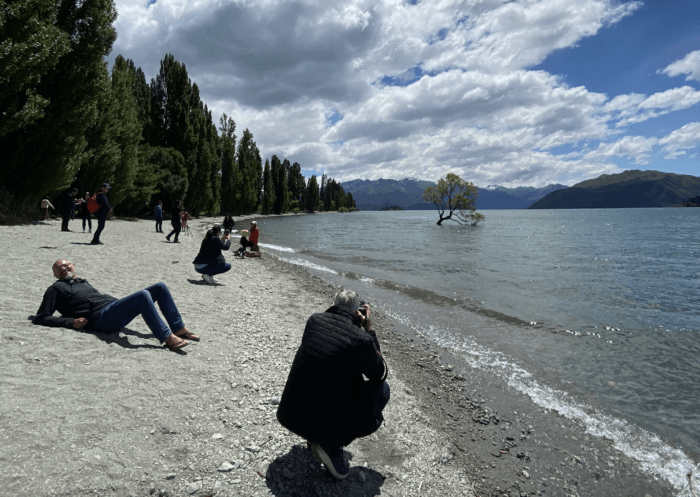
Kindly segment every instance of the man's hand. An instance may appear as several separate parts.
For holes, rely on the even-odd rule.
[[[78,318],[73,320],[73,327],[76,329],[80,329],[88,324],[88,319],[84,318]]]
[[[370,312],[369,305],[366,304],[361,307],[365,309],[365,314],[361,313],[358,309],[356,312],[356,316],[359,318],[362,325],[366,330],[370,330],[371,329],[370,318]]]

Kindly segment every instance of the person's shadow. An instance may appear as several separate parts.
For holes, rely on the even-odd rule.
[[[267,486],[274,495],[280,497],[294,497],[312,495],[326,495],[354,497],[364,495],[368,497],[380,495],[380,488],[383,484],[384,478],[379,472],[365,467],[351,465],[349,474],[344,480],[337,480],[316,460],[308,449],[296,444],[288,453],[275,459],[269,466],[265,476]],[[352,455],[345,451],[345,456],[351,459]]]
[[[161,348],[161,345],[157,345],[153,343],[137,344],[130,343],[128,339],[129,336],[137,337],[143,339],[156,339],[152,334],[144,334],[126,327],[114,332],[105,332],[89,330],[82,328],[73,330],[73,331],[94,336],[108,345],[113,343],[127,349],[141,349],[148,348],[152,349]],[[29,320],[33,322],[35,316],[33,315],[28,317]],[[182,350],[178,350],[177,352],[186,355],[186,352]],[[120,336],[120,332],[124,335],[126,336]]]
[[[226,286],[220,282],[216,282],[212,284],[207,283],[203,280],[188,279],[187,281],[191,284],[195,285],[204,286]]]

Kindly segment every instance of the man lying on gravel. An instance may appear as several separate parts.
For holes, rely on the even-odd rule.
[[[153,334],[172,351],[178,350],[190,343],[180,337],[199,342],[200,337],[187,330],[167,286],[161,282],[120,299],[98,292],[84,279],[75,277],[75,264],[65,259],[58,259],[52,267],[54,275],[58,280],[47,289],[33,323],[38,325],[79,329],[85,327],[91,331],[114,332],[124,327],[140,314]],[[157,302],[168,324],[164,323],[156,309],[154,302]],[[61,317],[52,316],[56,310],[60,313]]]
[[[336,295],[334,305],[325,312],[313,314],[308,320],[285,386],[277,413],[277,419],[286,428],[307,440],[309,447],[316,458],[320,460],[337,479],[348,477],[349,467],[343,456],[342,448],[357,438],[367,436],[375,432],[383,421],[382,411],[389,401],[389,388],[385,381],[388,370],[380,351],[380,345],[370,324],[369,305],[358,309],[358,296],[354,291],[344,290]],[[363,375],[370,380],[365,382]]]

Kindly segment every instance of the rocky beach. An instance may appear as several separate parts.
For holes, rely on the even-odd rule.
[[[219,284],[207,286],[191,265],[207,227],[222,219],[200,218],[190,221],[191,236],[180,236],[180,244],[168,243],[150,221],[109,221],[101,238],[104,246],[90,246],[91,234],[60,232],[60,221],[0,227],[0,245],[5,258],[0,326],[3,374],[0,378],[0,495],[63,496],[209,496],[214,495],[341,496],[596,496],[601,495],[672,496],[671,488],[616,451],[608,441],[589,436],[582,428],[550,411],[552,432],[534,430],[516,414],[528,408],[524,399],[501,414],[494,406],[504,401],[493,398],[494,386],[485,393],[482,374],[467,368],[458,358],[415,335],[374,308],[371,317],[389,366],[390,401],[384,413],[385,423],[378,432],[345,448],[352,469],[347,480],[337,481],[308,452],[305,441],[280,426],[274,415],[308,316],[328,308],[337,289],[296,266],[283,262],[263,250],[262,257],[241,259],[225,254],[233,270],[217,277]],[[53,278],[50,267],[58,257],[74,261],[78,277],[86,278],[97,290],[120,298],[162,280],[168,285],[188,328],[202,337],[176,354],[162,347],[139,317],[120,332],[111,334],[34,326],[30,321]],[[236,218],[236,229],[247,228],[246,218]]]

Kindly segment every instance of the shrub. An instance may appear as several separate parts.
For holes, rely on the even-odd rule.
[[[300,208],[298,207],[296,207],[292,209],[292,211],[295,215],[296,214],[300,213]]]
[[[41,218],[39,204],[35,204],[26,198],[19,198],[6,189],[0,187],[0,224],[5,225],[13,225],[28,224]]]
[[[336,211],[340,213],[345,213],[349,212],[347,208],[343,206]]]

